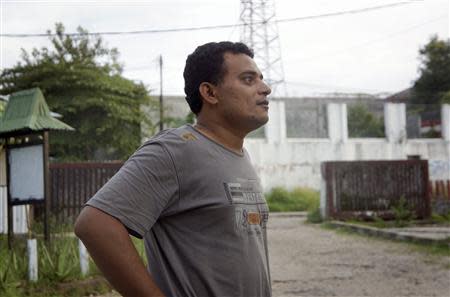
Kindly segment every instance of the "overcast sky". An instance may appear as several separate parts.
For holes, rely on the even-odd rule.
[[[443,38],[449,38],[449,0],[397,1],[369,0],[274,0],[278,20],[348,11],[395,3],[405,3],[401,5],[381,9],[369,10],[364,12],[278,23],[278,27],[287,93],[291,96],[322,95],[335,92],[346,93],[394,93],[409,87],[418,76],[419,59],[418,50],[434,35]],[[74,32],[79,25],[91,32],[132,31],[238,24],[241,9],[240,0],[174,0],[138,1],[30,1],[0,0],[1,34],[24,33],[28,34],[45,33],[47,29],[53,29],[56,22],[63,22],[67,32]],[[196,46],[211,41],[231,40],[239,41],[241,28],[236,26],[230,28],[181,32],[108,36],[103,36],[109,47],[117,47],[120,53],[120,60],[124,65],[124,75],[130,79],[142,81],[151,89],[155,95],[159,93],[159,81],[158,56],[162,53],[164,61],[164,94],[183,95],[183,84],[182,73],[186,57]],[[33,47],[49,46],[47,37],[18,38],[1,37],[0,68],[11,67],[20,60],[20,47],[30,51]]]

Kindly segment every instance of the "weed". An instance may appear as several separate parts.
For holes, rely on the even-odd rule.
[[[387,223],[381,218],[376,215],[373,217],[374,223],[374,227],[379,228],[384,228],[388,227]]]
[[[310,211],[307,215],[307,222],[312,223],[322,223],[323,221],[323,220],[322,216],[320,212],[320,208],[316,208],[316,209]]]
[[[446,215],[441,215],[434,213],[431,216],[431,220],[433,223],[442,224],[449,224],[450,222],[450,213]]]
[[[397,204],[392,206],[391,208],[394,214],[395,219],[397,227],[405,227],[409,225],[410,221],[414,219],[414,213],[409,209],[407,204],[407,200],[402,196],[397,203]]]
[[[319,207],[319,193],[311,189],[305,188],[296,188],[291,191],[287,191],[286,189],[279,187],[275,187],[266,195],[266,199],[269,206],[270,211],[276,212],[297,211],[304,211],[313,210]]]
[[[144,242],[142,239],[138,239],[138,238],[132,236],[132,241],[139,255],[144,263],[147,264],[147,259],[145,251]]]
[[[75,279],[80,274],[79,263],[79,258],[77,248],[77,243],[74,238],[63,237],[54,239],[48,244],[42,242],[39,247],[39,271],[41,275],[41,278],[51,282],[59,282],[71,279]]]

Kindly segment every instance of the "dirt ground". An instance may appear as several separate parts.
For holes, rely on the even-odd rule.
[[[450,257],[433,257],[414,251],[407,244],[348,234],[336,233],[336,231],[324,229],[317,225],[306,225],[303,218],[272,217],[269,229],[271,270],[272,274],[273,296],[279,297],[296,296],[409,296],[445,296],[450,297]]]
[[[269,238],[270,258],[273,292],[273,297],[310,296],[370,296],[374,297],[415,296],[419,297],[434,296],[450,297],[450,257],[429,256],[413,250],[406,244],[348,234],[337,233],[336,231],[324,229],[317,225],[304,225],[304,218],[271,216],[269,223]],[[119,296],[113,293],[103,297]]]

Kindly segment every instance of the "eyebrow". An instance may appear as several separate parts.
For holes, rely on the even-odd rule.
[[[248,70],[250,71],[245,71],[243,72],[239,75],[240,77],[245,75],[249,75],[249,74],[254,76],[258,76],[258,73],[256,71]],[[262,81],[263,78],[263,75],[261,74],[260,73],[259,77]]]

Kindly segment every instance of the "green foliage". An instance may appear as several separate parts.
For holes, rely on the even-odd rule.
[[[407,200],[402,196],[399,200],[395,205],[391,206],[391,210],[393,211],[396,224],[399,227],[404,227],[408,225],[414,218],[414,212],[410,210],[407,204]]]
[[[7,244],[6,236],[1,236],[0,239],[0,296],[19,296],[18,289],[21,283],[22,279],[26,278],[27,274],[27,268],[26,257],[21,256],[25,253],[26,248],[24,244],[18,243],[15,244],[12,250],[9,250]]]
[[[145,250],[144,241],[141,239],[131,236],[132,241],[141,259],[146,266],[148,262]]]
[[[269,206],[270,211],[276,212],[299,211],[306,211],[314,209],[319,207],[319,193],[311,189],[305,188],[296,188],[292,191],[288,191],[283,188],[279,187],[275,187],[266,195],[266,199]]]
[[[78,245],[78,240],[71,236],[65,236],[65,234],[53,234],[53,238],[49,244],[38,238],[38,282],[28,282],[28,258],[26,246],[26,240],[23,236],[15,238],[12,250],[8,250],[6,236],[0,236],[0,296],[10,297],[27,296],[39,297],[58,296],[65,296],[70,297],[95,295],[111,290],[103,279],[98,277],[99,273],[95,265],[91,262],[91,269],[88,276],[81,276],[81,270],[79,266]]]
[[[388,224],[381,218],[376,215],[373,217],[374,221],[374,226],[378,228],[384,228],[388,227]]]
[[[307,222],[316,224],[324,222],[322,216],[320,212],[320,208],[318,207],[314,209],[309,211],[307,215]]]
[[[425,46],[421,48],[419,52],[420,54],[421,66],[419,70],[420,72],[420,77],[415,82],[413,88],[413,97],[410,103],[419,104],[435,105],[450,100],[450,39],[444,40],[439,40],[435,35]]]
[[[77,241],[73,238],[67,238],[65,239],[56,239],[52,240],[50,245],[44,242],[40,242],[38,249],[39,253],[38,257],[39,261],[39,272],[40,274],[39,278],[51,282],[59,282],[77,278],[80,274],[78,249],[77,246]]]
[[[9,94],[13,92],[38,86],[42,91],[51,110],[62,115],[62,120],[76,129],[76,132],[55,132],[50,135],[50,152],[56,159],[65,161],[80,160],[125,159],[139,146],[141,139],[140,125],[144,121],[152,125],[141,109],[141,105],[153,105],[145,85],[124,78],[121,74],[122,68],[118,61],[118,51],[114,48],[110,49],[105,46],[103,40],[98,36],[87,35],[87,31],[80,27],[78,29],[79,36],[73,37],[64,34],[64,25],[56,24],[55,35],[48,35],[51,42],[51,48],[32,49],[31,54],[22,49],[22,61],[17,63],[13,68],[2,70],[0,77],[0,94]]]
[[[24,271],[22,271],[24,267],[23,263],[24,259],[18,257],[15,251],[9,251],[5,246],[0,253],[0,296],[15,296],[17,293],[17,287],[20,283],[19,281],[23,275]]]
[[[6,102],[1,100],[0,101],[0,120],[3,115],[3,111],[4,112],[6,106]]]
[[[172,128],[179,127],[185,124],[194,124],[195,120],[195,115],[191,112],[189,112],[184,118],[166,117],[164,119],[164,127],[167,128]]]
[[[358,137],[384,137],[384,121],[382,117],[377,117],[369,111],[365,105],[361,104],[350,105],[348,112],[348,129],[349,137],[357,138]]]
[[[185,119],[185,122],[190,124],[194,124],[196,119],[196,117],[194,113],[193,112],[189,112]]]
[[[433,223],[442,224],[450,224],[450,213],[446,214],[447,215],[443,214],[442,215],[434,213],[431,215],[431,219]]]

